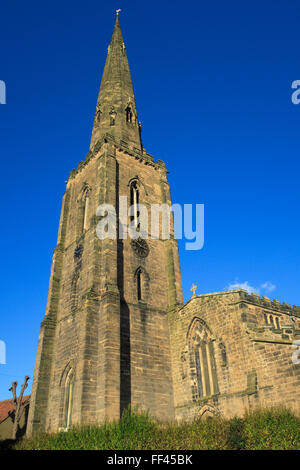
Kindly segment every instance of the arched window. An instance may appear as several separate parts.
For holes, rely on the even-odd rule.
[[[272,315],[271,314],[269,318],[270,320],[270,324],[273,328],[274,326],[274,320]]]
[[[88,183],[84,183],[81,193],[78,200],[79,206],[79,215],[77,225],[78,232],[78,236],[79,236],[89,228],[88,226],[89,210],[89,205],[90,193],[91,189]]]
[[[128,123],[132,123],[132,117],[133,113],[132,112],[131,107],[129,104],[126,108],[126,122]]]
[[[266,314],[264,314],[264,318],[266,326],[268,323],[268,318]]]
[[[65,397],[64,418],[64,428],[67,429],[70,427],[72,418],[72,406],[73,398],[74,378],[74,374],[72,370],[73,369],[71,369],[68,374],[66,379],[65,386]]]
[[[193,398],[195,399],[213,395],[219,392],[218,386],[216,366],[214,352],[214,343],[215,341],[209,329],[203,320],[198,318],[193,320],[189,333],[190,368],[193,387]]]
[[[114,126],[115,125],[115,121],[117,113],[116,112],[114,106],[112,106],[109,115],[110,113],[110,126]]]
[[[78,293],[79,277],[79,273],[77,270],[76,273],[73,275],[71,283],[71,311],[73,314],[76,313],[77,308],[78,304]]]
[[[100,123],[101,119],[101,113],[102,115],[101,107],[100,103],[97,103],[95,117],[95,121],[96,123]]]
[[[198,348],[195,352],[195,359],[196,371],[197,379],[198,395],[199,397],[203,397],[204,393],[203,391],[202,372],[201,368],[200,359],[199,349]]]
[[[141,269],[138,269],[137,272],[136,276],[137,290],[137,296],[138,300],[142,300],[142,273]]]
[[[275,319],[276,328],[279,329],[280,329],[280,326],[279,319],[277,316]]]
[[[134,219],[135,227],[138,227],[138,218],[139,214],[138,209],[139,200],[140,198],[138,181],[136,180],[135,180],[131,182],[130,187],[130,204],[132,208],[133,206],[133,215],[131,215],[131,221],[133,221]]]
[[[82,230],[84,231],[88,229],[88,217],[89,199],[89,190],[86,190],[84,195],[83,202],[84,203],[83,208],[83,225]]]
[[[149,290],[149,276],[145,270],[141,267],[139,267],[136,271],[134,277],[135,286],[136,292],[136,297],[138,301],[143,301],[143,302],[147,301]]]

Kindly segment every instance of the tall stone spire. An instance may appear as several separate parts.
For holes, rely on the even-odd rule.
[[[110,134],[118,141],[125,141],[129,147],[135,147],[140,150],[141,148],[140,126],[138,120],[136,106],[128,60],[120,26],[118,13],[116,20],[112,37],[111,42],[108,48],[108,52],[101,83],[97,104],[91,141],[91,150],[100,139],[106,134]]]

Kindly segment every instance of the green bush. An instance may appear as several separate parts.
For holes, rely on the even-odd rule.
[[[202,450],[206,449],[215,450],[244,450],[269,449],[300,450],[300,420],[289,411],[284,409],[267,409],[248,413],[243,417],[226,420],[218,417],[205,420],[196,420],[179,424],[158,422],[145,413],[140,413],[136,410],[124,412],[120,421],[107,422],[100,426],[73,427],[70,431],[53,434],[40,433],[30,438],[24,438],[14,445],[14,449],[33,449],[37,450],[46,449],[57,450],[55,449],[128,450]]]

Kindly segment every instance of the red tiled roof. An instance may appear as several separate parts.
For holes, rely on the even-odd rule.
[[[9,400],[0,401],[0,423],[2,422],[8,417],[9,413],[13,411],[14,409],[13,399],[7,399]],[[22,400],[22,404],[24,404],[29,403],[30,399],[30,395],[25,395],[27,396],[23,396]]]

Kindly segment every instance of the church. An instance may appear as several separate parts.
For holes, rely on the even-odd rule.
[[[172,204],[165,163],[146,152],[141,140],[141,127],[138,117],[126,50],[117,13],[116,21],[106,60],[96,107],[89,152],[69,176],[63,198],[57,244],[53,255],[46,313],[41,324],[27,427],[27,435],[40,430],[51,431],[66,430],[73,425],[101,424],[106,420],[119,419],[124,409],[137,407],[162,421],[176,421],[220,415],[226,417],[244,414],[247,410],[274,405],[285,405],[299,415],[300,389],[300,362],[295,349],[300,338],[300,308],[241,290],[196,295],[195,290],[187,303],[183,303],[178,247],[173,227],[169,238],[145,239],[122,238],[116,224],[116,237],[100,239],[95,231],[100,218],[96,208],[103,204],[114,205],[118,216],[120,196],[126,196],[132,205]]]

